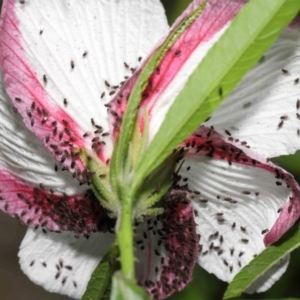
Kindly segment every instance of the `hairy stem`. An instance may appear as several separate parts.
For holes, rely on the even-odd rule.
[[[127,193],[122,202],[122,208],[121,217],[117,234],[117,238],[120,251],[120,256],[121,268],[124,278],[135,280],[134,263],[134,255],[133,234],[132,211],[132,205],[133,201],[132,200],[131,193]]]

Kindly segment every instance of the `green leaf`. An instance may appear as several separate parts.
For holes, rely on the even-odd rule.
[[[128,279],[124,278],[121,272],[117,272],[114,274],[112,286],[111,300],[129,300],[127,299],[134,300],[151,300],[151,299],[145,291],[133,281]]]
[[[109,299],[109,294],[111,283],[113,273],[119,268],[119,264],[117,260],[119,255],[119,251],[118,247],[115,242],[110,248],[92,274],[92,275],[85,292],[81,299],[82,300],[104,300]]]
[[[258,278],[264,273],[288,254],[300,246],[300,225],[298,225],[291,229],[279,242],[274,245],[270,246],[261,253],[247,265],[235,276],[233,280],[229,285],[224,295],[224,299],[229,299],[237,297]]]
[[[251,69],[259,60],[263,54],[277,38],[281,30],[291,21],[300,9],[300,0],[253,0],[246,4],[240,12],[234,19],[226,32],[211,49],[189,78],[185,86],[178,96],[169,110],[163,123],[137,167],[136,176],[137,181],[142,180],[164,160],[166,156],[186,138],[196,130],[199,126],[216,108],[228,94],[232,91],[249,69]],[[199,84],[199,78],[201,78],[201,84]]]

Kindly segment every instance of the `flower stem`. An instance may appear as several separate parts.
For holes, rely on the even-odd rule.
[[[117,234],[117,238],[120,251],[120,255],[121,269],[123,274],[125,278],[135,280],[134,263],[134,257],[133,234],[132,211],[132,199],[131,194],[127,193],[122,202],[122,209],[120,222],[119,227]]]

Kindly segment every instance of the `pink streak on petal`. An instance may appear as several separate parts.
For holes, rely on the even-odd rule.
[[[54,191],[47,191],[44,187],[36,188],[29,186],[9,171],[2,169],[0,172],[0,209],[12,216],[20,220],[22,224],[33,226],[37,228],[41,226],[44,230],[59,231],[71,231],[78,235],[82,233],[87,237],[92,232],[100,231],[105,232],[114,228],[114,221],[109,218],[106,213],[97,200],[90,195],[75,195],[59,194]]]
[[[0,37],[0,64],[4,79],[4,85],[17,110],[22,116],[27,127],[39,137],[56,158],[57,160],[62,162],[65,168],[83,171],[85,167],[82,162],[75,153],[74,148],[82,148],[86,147],[86,141],[82,138],[83,134],[78,124],[66,112],[53,102],[47,91],[48,79],[46,74],[37,74],[33,67],[28,61],[19,27],[19,22],[15,12],[18,1],[6,0],[3,5],[2,11]],[[101,155],[99,152],[99,158],[102,159]]]
[[[298,184],[293,177],[293,176],[281,168],[277,166],[258,154],[253,152],[248,144],[243,141],[235,141],[232,137],[226,138],[222,136],[212,129],[204,126],[201,126],[193,135],[186,139],[184,143],[180,145],[188,150],[186,156],[208,156],[215,159],[219,159],[228,161],[228,164],[236,163],[262,169],[274,175],[274,184],[285,184],[289,188],[291,192],[284,207],[275,223],[269,232],[265,235],[264,242],[266,246],[267,246],[279,240],[296,222],[300,215],[300,189]]]
[[[259,167],[268,171],[273,172],[273,167],[270,166],[266,159],[260,156],[249,149],[247,144],[244,145],[240,143],[233,142],[219,134],[215,130],[202,125],[198,130],[184,141],[181,145],[182,146],[188,149],[187,156],[202,155],[217,159],[227,160],[229,166],[233,162],[249,166]]]
[[[244,4],[242,1],[221,1],[209,1],[200,16],[196,18],[196,19],[180,37],[172,47],[166,54],[159,66],[159,68],[153,74],[150,79],[147,87],[144,93],[143,105],[147,107],[150,115],[153,107],[155,103],[159,98],[162,93],[170,84],[179,71],[196,49],[198,47],[206,43],[230,21],[231,21],[236,14]],[[191,12],[199,6],[200,1],[195,1],[199,3],[194,3],[189,6],[188,12]],[[174,30],[172,27],[171,32]]]
[[[151,297],[155,299],[164,299],[175,292],[183,289],[192,280],[192,273],[197,260],[199,247],[199,239],[196,233],[196,228],[194,220],[192,203],[189,200],[188,192],[178,189],[172,191],[162,199],[164,206],[164,213],[159,217],[159,221],[155,221],[149,224],[145,245],[148,245],[147,254],[143,256],[143,260],[138,267],[137,272],[138,283],[145,288]],[[159,247],[159,239],[163,244]]]
[[[120,130],[123,118],[124,113],[126,109],[128,100],[136,82],[141,72],[141,68],[136,71],[124,85],[123,87],[110,102],[108,112],[110,116],[110,121],[113,134],[113,136],[115,139]]]
[[[264,239],[265,246],[268,246],[278,241],[295,223],[299,219],[300,213],[300,191],[298,183],[294,179],[290,174],[286,173],[289,177],[288,181],[292,189],[292,193],[284,207],[275,223],[270,231],[266,235]]]
[[[217,0],[209,0],[204,10],[178,39],[172,47],[167,52],[159,65],[150,77],[147,85],[142,95],[140,110],[140,122],[141,132],[143,132],[143,111],[145,107],[151,120],[151,112],[155,104],[159,99],[161,95],[171,83],[186,62],[198,47],[203,45],[210,40],[227,24],[231,21],[241,8],[247,1]],[[158,45],[149,56],[141,67],[128,81],[116,97],[112,100],[111,105],[114,114],[113,123],[118,129],[127,103],[127,100],[133,88],[142,69],[153,53],[160,45]],[[169,34],[175,31],[179,24],[184,20],[204,2],[203,0],[195,0],[184,12],[178,19],[170,29]],[[165,41],[163,39],[161,43]]]
[[[291,22],[290,27],[292,27],[293,29],[293,27],[297,28],[298,27],[299,29],[300,25],[300,14],[299,12],[295,19]]]

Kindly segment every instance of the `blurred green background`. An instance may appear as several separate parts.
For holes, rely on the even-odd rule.
[[[33,284],[22,272],[19,267],[17,258],[18,248],[25,233],[26,228],[20,226],[17,220],[11,218],[0,212],[0,300],[66,300],[69,298],[55,294],[51,294],[45,291],[40,287]],[[221,299],[227,285],[219,280],[213,275],[209,274],[196,265],[193,282],[181,292],[176,294],[169,298],[173,300],[217,300]],[[266,293],[250,295],[243,295],[238,299],[276,299],[287,298],[291,299],[300,298],[300,249],[297,249],[292,255],[288,270],[276,284]],[[171,25],[174,20],[180,14],[192,0],[162,0],[168,16]],[[284,168],[291,172],[299,182],[300,178],[300,151],[294,155],[282,157],[275,159]],[[38,0],[41,1],[52,1],[50,0]]]

